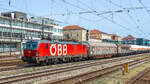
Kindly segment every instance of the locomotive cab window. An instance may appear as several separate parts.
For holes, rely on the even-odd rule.
[[[28,49],[33,50],[37,49],[38,43],[36,42],[27,42],[26,45],[25,49],[26,49],[30,50]]]
[[[85,49],[85,46],[83,46],[83,49]]]
[[[46,48],[48,48],[48,44],[46,44]]]

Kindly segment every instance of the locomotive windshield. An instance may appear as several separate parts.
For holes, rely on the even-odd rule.
[[[36,42],[27,42],[26,45],[25,49],[29,50],[33,50],[37,49],[38,43]]]

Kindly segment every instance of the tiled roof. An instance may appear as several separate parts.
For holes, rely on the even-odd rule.
[[[108,34],[111,36],[118,36],[115,34]]]
[[[122,39],[125,40],[136,40],[136,37],[131,36],[133,35],[129,35],[124,38]]]
[[[90,30],[90,34],[99,34],[104,33],[98,30]]]
[[[121,37],[115,34],[108,34],[111,36],[119,37]]]
[[[86,29],[81,27],[77,25],[70,25],[72,26],[67,26],[62,29],[64,30],[86,30]]]
[[[94,30],[90,30],[90,34],[108,34],[99,30],[93,29]]]

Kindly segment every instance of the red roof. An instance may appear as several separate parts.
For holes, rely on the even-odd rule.
[[[62,29],[64,30],[86,30],[86,29],[81,27],[77,25],[70,25],[72,26],[67,26]]]
[[[108,34],[111,36],[118,36],[115,34]]]
[[[94,29],[95,30],[90,30],[90,34],[99,34],[104,33],[98,30]]]
[[[111,36],[119,37],[121,36],[117,36],[116,34],[108,34]]]
[[[108,34],[99,30],[93,29],[95,30],[90,30],[90,34]]]
[[[129,35],[124,38],[122,39],[125,40],[136,40],[136,37],[131,36],[133,35]]]

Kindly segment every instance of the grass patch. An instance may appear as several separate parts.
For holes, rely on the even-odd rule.
[[[96,84],[107,84],[103,81],[100,81]]]

